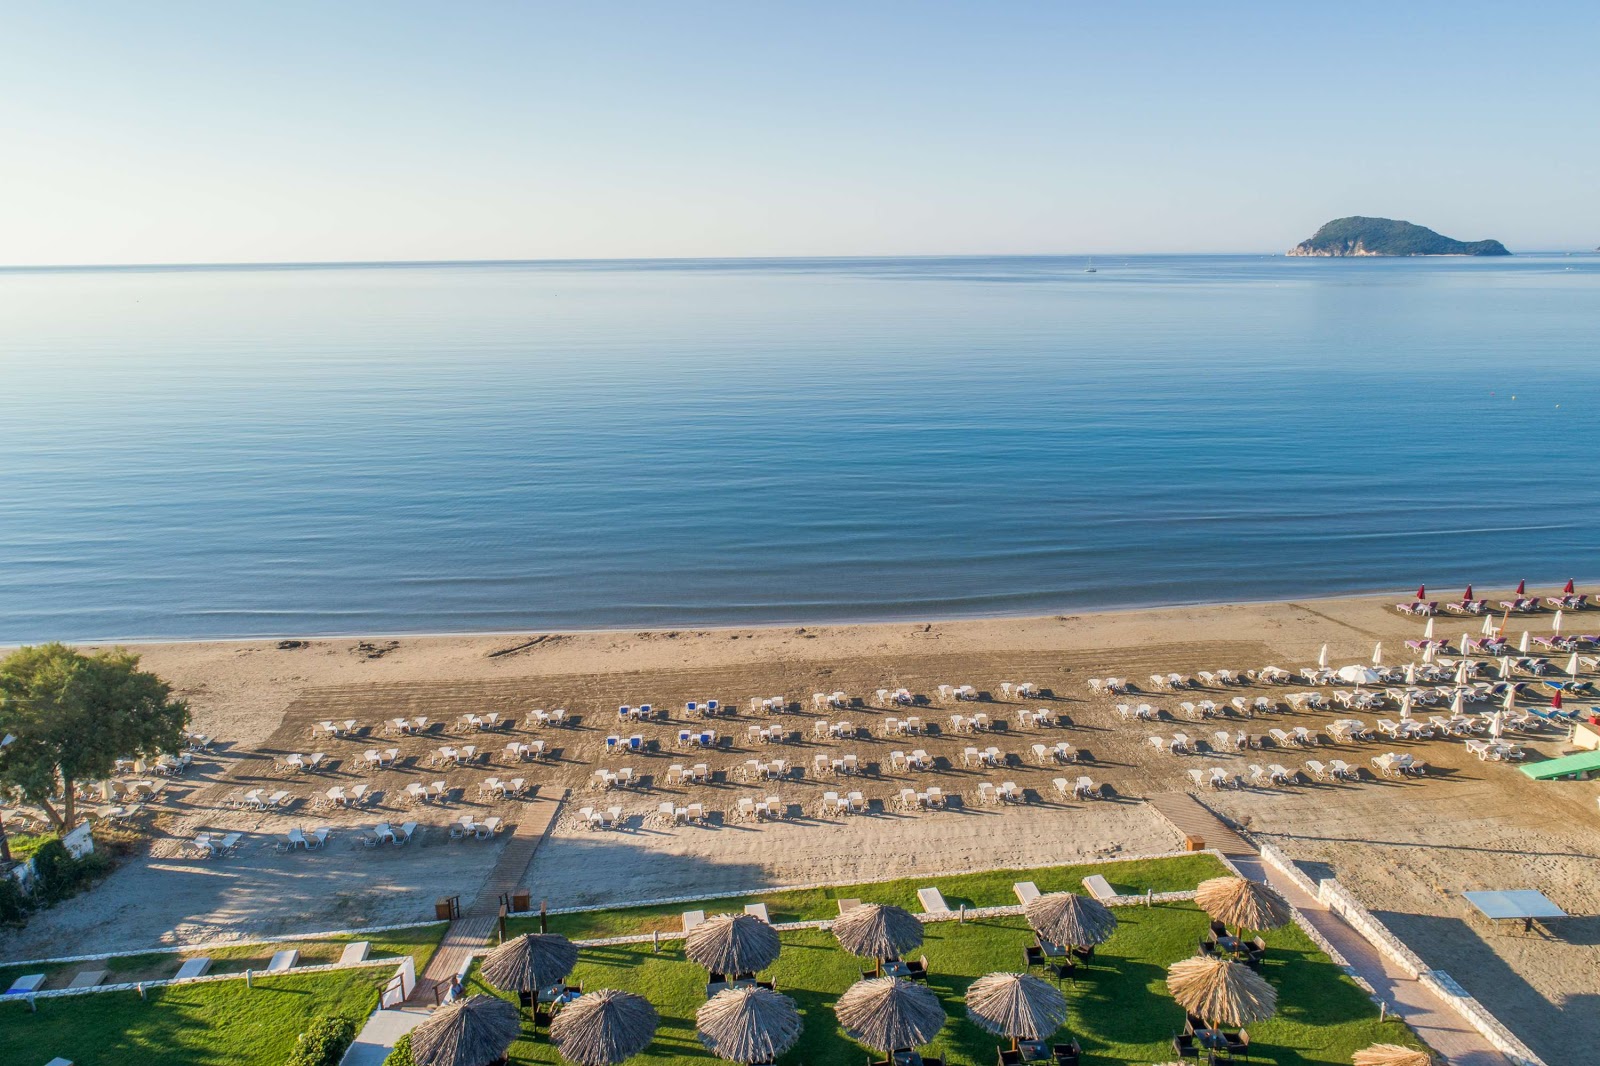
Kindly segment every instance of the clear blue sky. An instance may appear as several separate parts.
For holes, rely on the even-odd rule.
[[[0,263],[46,263],[760,255],[1281,251],[1330,217],[1359,213],[1408,218],[1462,239],[1498,237],[1515,249],[1591,248],[1600,243],[1600,141],[1595,135],[1600,3],[1542,3],[798,3],[214,3],[6,3],[0,46]]]

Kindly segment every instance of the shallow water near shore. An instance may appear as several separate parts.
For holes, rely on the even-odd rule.
[[[673,626],[946,617],[1330,594],[1424,582],[1446,587],[1583,576],[1597,501],[1588,434],[1599,389],[1600,257],[1519,256],[1503,260],[1321,260],[1224,257],[1097,257],[1094,275],[1077,258],[811,260],[0,271],[0,642],[65,639]]]

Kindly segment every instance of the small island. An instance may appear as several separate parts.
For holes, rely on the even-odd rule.
[[[1363,257],[1388,256],[1503,256],[1512,254],[1497,240],[1465,242],[1445,237],[1430,229],[1409,222],[1375,217],[1353,216],[1332,221],[1324,225],[1308,240],[1302,242],[1287,252],[1289,256]]]

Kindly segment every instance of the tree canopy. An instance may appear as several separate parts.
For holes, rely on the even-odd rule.
[[[56,829],[65,833],[77,824],[75,788],[80,783],[110,777],[118,758],[145,757],[180,751],[189,719],[187,703],[170,699],[170,686],[154,674],[138,669],[139,657],[120,649],[85,655],[65,645],[56,643],[20,648],[0,662],[0,732],[14,738],[0,750],[0,787],[39,805]]]

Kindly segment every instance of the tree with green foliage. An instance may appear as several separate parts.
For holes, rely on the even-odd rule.
[[[54,827],[63,834],[77,825],[76,785],[111,776],[118,758],[147,757],[181,750],[190,712],[185,701],[171,699],[170,686],[154,674],[138,669],[139,657],[118,648],[88,656],[59,643],[19,648],[0,663],[0,735],[11,735],[12,741],[0,748],[0,787],[41,807]]]

